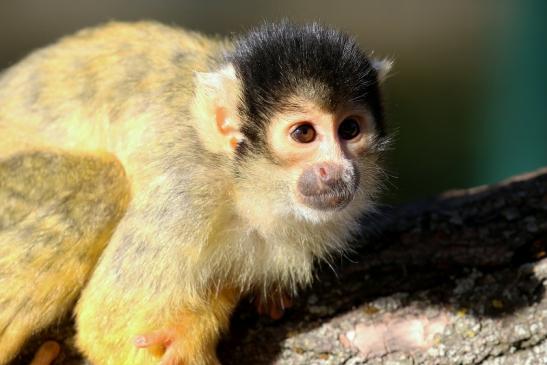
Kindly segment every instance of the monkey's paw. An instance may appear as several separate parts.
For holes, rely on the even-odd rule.
[[[163,329],[161,330],[155,331],[148,334],[138,335],[134,340],[135,346],[142,349],[147,349],[155,355],[162,356],[159,365],[183,365],[176,355],[171,346],[176,336],[175,330]]]
[[[188,348],[184,344],[184,338],[181,338],[181,333],[173,329],[162,329],[146,334],[137,336],[134,340],[135,346],[142,349],[146,349],[157,356],[162,357],[158,365],[190,365],[197,364],[220,365],[213,351],[210,355],[200,352],[197,358],[187,353],[183,353],[182,348]],[[209,355],[204,357],[204,355]]]

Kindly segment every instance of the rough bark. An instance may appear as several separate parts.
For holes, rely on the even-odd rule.
[[[375,226],[374,232],[367,232],[354,253],[320,269],[316,284],[297,299],[296,304],[279,322],[257,317],[249,304],[242,304],[236,313],[230,333],[220,346],[220,356],[224,364],[533,364],[547,364],[547,295],[545,289],[547,276],[547,184],[547,168],[494,185],[445,193],[431,200],[386,209],[364,221],[364,227]],[[70,327],[62,326],[47,333],[49,337],[68,336]],[[72,365],[76,359],[65,354],[59,363]]]

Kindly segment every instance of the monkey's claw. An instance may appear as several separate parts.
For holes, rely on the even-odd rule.
[[[278,320],[282,318],[284,314],[286,309],[291,308],[293,304],[291,297],[286,294],[279,294],[281,295],[276,295],[271,298],[265,299],[259,297],[255,298],[255,304],[257,311],[258,315],[267,315],[274,320]]]

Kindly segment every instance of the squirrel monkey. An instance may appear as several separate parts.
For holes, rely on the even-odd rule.
[[[311,282],[313,264],[347,248],[347,241],[359,230],[360,217],[372,208],[383,177],[381,158],[387,142],[379,85],[391,63],[371,61],[350,36],[316,24],[300,26],[288,22],[266,24],[235,40],[222,40],[151,22],[115,23],[84,30],[37,51],[1,74],[0,84],[0,365],[12,360],[29,336],[73,310],[77,321],[77,346],[94,365],[185,364],[217,364],[216,347],[220,335],[228,326],[230,315],[242,295],[255,292],[265,299],[294,291]]]

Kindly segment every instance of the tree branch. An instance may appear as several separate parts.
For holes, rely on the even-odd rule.
[[[355,252],[337,262],[333,271],[328,264],[320,268],[316,284],[304,293],[282,320],[276,322],[257,317],[249,303],[243,303],[236,313],[230,333],[220,346],[219,353],[223,364],[455,364],[547,363],[547,297],[545,293],[547,274],[547,182],[547,168],[494,185],[448,192],[430,200],[382,210],[379,215],[363,220],[365,227],[374,226],[374,231],[368,230]],[[38,344],[46,338],[66,339],[71,336],[71,325],[62,325],[41,334],[28,344],[26,354],[32,353]],[[67,348],[57,364],[75,364],[81,362],[72,350]]]

